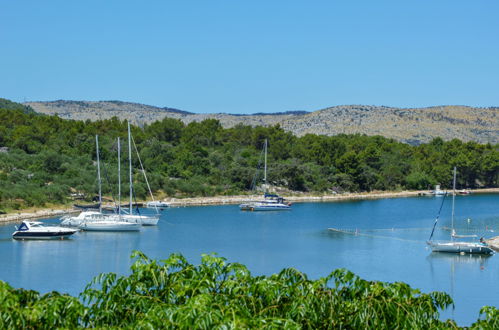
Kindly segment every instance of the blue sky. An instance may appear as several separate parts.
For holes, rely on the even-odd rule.
[[[360,104],[408,107],[452,104],[476,106],[499,106],[499,0],[343,1],[216,1],[123,1],[47,1],[0,0],[0,97],[16,101],[83,100],[119,100],[176,108],[199,113],[206,112],[247,113],[298,110],[312,111],[335,105]]]

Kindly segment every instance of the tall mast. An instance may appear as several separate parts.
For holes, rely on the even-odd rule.
[[[120,163],[121,165],[120,155],[121,151],[120,142],[120,138],[118,137],[118,179],[118,215],[121,216],[121,168]]]
[[[453,240],[454,236],[454,212],[456,189],[456,167],[454,167],[453,174],[453,190],[452,201],[452,205],[451,224],[451,229],[452,227],[451,237]]]
[[[99,197],[99,212],[102,212],[102,197],[101,182],[100,165],[99,148],[98,139],[98,135],[96,135],[96,146],[97,164],[98,179]]]
[[[264,148],[264,178],[265,190],[267,190],[267,139],[265,139]]]
[[[129,121],[128,124],[128,138],[129,158],[129,179],[130,195],[129,210],[129,214],[132,215],[133,213],[133,209],[132,202],[133,204],[132,197],[133,191],[132,172],[132,157],[131,142],[130,123]]]

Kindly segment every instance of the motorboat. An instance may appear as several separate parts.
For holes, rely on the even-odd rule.
[[[63,239],[67,238],[72,235],[78,231],[77,229],[69,228],[58,226],[44,226],[42,222],[34,221],[23,221],[19,227],[16,227],[16,231],[12,235],[14,239],[24,240],[27,239],[44,239],[48,240],[53,239]]]
[[[457,192],[457,193],[461,195],[470,195],[471,193],[471,191],[467,189],[462,189]]]
[[[149,208],[166,208],[170,206],[168,203],[160,201],[150,201],[146,203],[146,207]]]
[[[436,185],[435,188],[435,190],[431,191],[431,194],[435,196],[440,197],[444,196],[447,192],[445,190],[441,190],[440,187],[440,185]]]
[[[443,242],[436,241],[432,241],[432,239],[446,195],[444,194],[438,215],[436,217],[430,237],[427,243],[431,248],[433,252],[441,252],[465,254],[467,253],[472,254],[493,254],[494,252],[491,247],[487,245],[482,238],[479,242],[473,241],[459,241],[456,239],[467,238],[476,238],[476,235],[458,235],[454,228],[454,217],[456,188],[456,167],[454,167],[453,174],[453,187],[452,202],[451,225],[451,240]]]

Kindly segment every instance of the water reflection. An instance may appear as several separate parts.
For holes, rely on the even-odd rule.
[[[488,264],[493,255],[465,254],[443,253],[433,252],[427,257],[430,267],[430,271],[433,284],[438,291],[444,291],[451,296],[455,305],[442,312],[441,319],[446,319],[450,318],[459,320],[466,313],[471,313],[461,301],[465,300],[470,305],[483,306],[488,304],[493,306],[495,303],[488,303],[482,299],[479,293],[483,288],[483,283],[476,282],[478,278],[484,278],[483,273],[488,272]],[[479,311],[475,310],[475,317],[468,316],[468,319],[477,320]]]

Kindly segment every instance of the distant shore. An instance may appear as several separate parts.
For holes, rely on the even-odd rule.
[[[420,196],[428,194],[427,190],[421,191],[411,191],[389,192],[378,191],[361,193],[349,193],[321,195],[304,194],[287,196],[284,194],[285,199],[293,203],[312,202],[329,202],[351,200],[357,200],[376,199],[409,197]],[[223,205],[238,204],[262,198],[261,194],[257,195],[222,196],[204,197],[178,198],[166,198],[162,200],[167,203],[172,207],[198,206],[209,205]],[[55,217],[73,213],[77,213],[80,211],[68,206],[67,206],[58,208],[57,207],[41,209],[33,211],[27,210],[22,210],[12,213],[0,215],[0,223],[16,222],[28,219],[34,219]],[[471,194],[492,193],[499,193],[499,188],[488,188],[482,189],[471,190]]]

